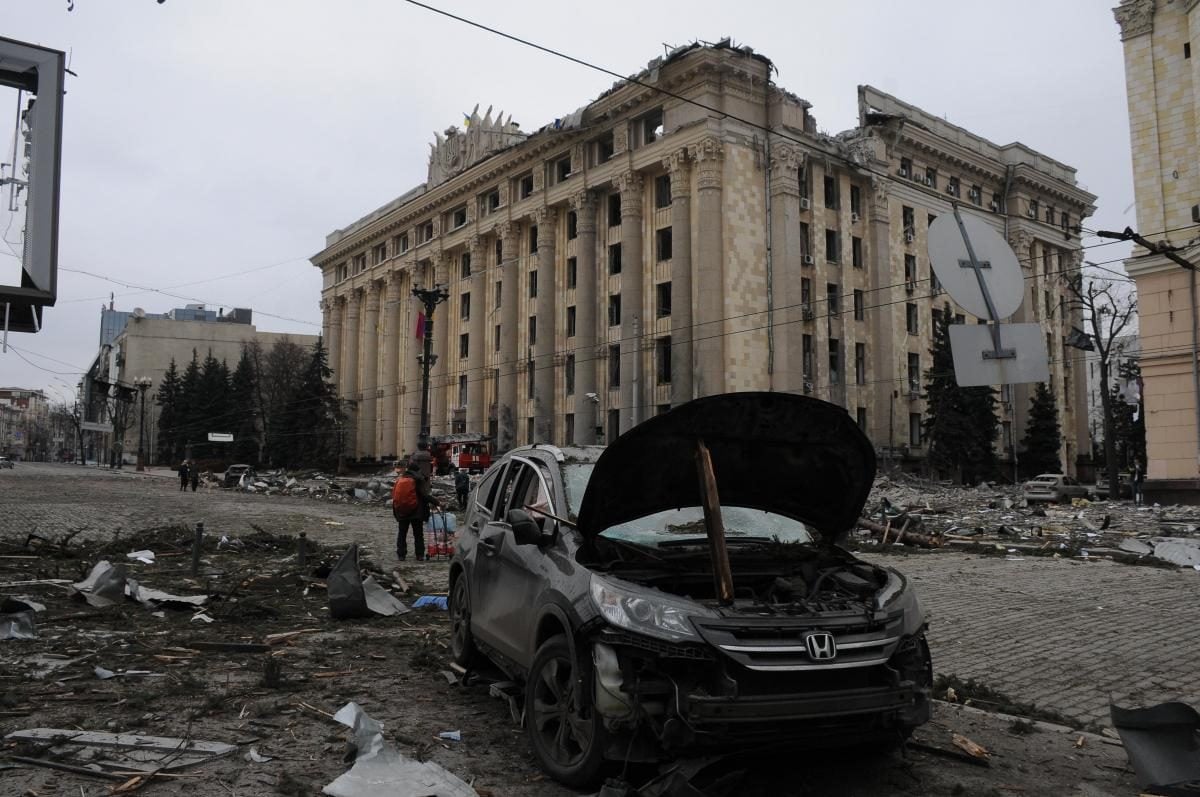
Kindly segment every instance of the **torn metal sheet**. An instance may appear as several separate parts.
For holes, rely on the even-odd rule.
[[[130,578],[127,583],[127,594],[135,600],[154,609],[163,604],[169,608],[184,608],[203,606],[208,600],[208,595],[200,595],[182,596],[169,593],[142,585]]]
[[[155,564],[155,555],[153,551],[146,549],[148,550],[142,550],[130,552],[126,554],[127,558],[147,564]]]
[[[477,792],[469,785],[439,765],[431,761],[419,762],[404,756],[384,741],[381,724],[369,716],[355,703],[349,702],[334,715],[334,720],[352,728],[358,754],[352,768],[324,787],[323,793],[332,797],[478,797]]]
[[[1155,541],[1154,550],[1154,557],[1182,566],[1189,567],[1200,565],[1200,540],[1184,538],[1160,538]]]
[[[35,612],[31,610],[19,611],[19,612],[0,614],[0,640],[7,640],[11,639],[24,640],[37,638],[35,618]]]
[[[410,609],[375,581],[373,577],[367,577],[362,583],[367,608],[374,613],[385,616],[390,616],[407,613]]]
[[[352,544],[331,570],[326,580],[331,616],[335,619],[348,619],[369,616],[370,612],[367,603],[364,588],[359,569],[357,544]]]
[[[37,746],[55,760],[86,767],[102,773],[136,771],[175,770],[201,763],[230,754],[237,749],[236,745],[217,742],[198,741],[181,738],[43,728],[10,732],[3,738],[12,742],[26,742]]]
[[[1148,555],[1154,552],[1153,546],[1136,539],[1128,538],[1120,542],[1119,547],[1120,550],[1141,555]]]
[[[0,613],[9,614],[25,611],[42,612],[46,611],[46,605],[23,596],[18,596],[4,599],[0,604]]]
[[[101,560],[95,564],[89,574],[83,581],[73,584],[77,594],[90,605],[96,608],[106,608],[122,601],[125,595],[127,572],[125,566],[120,564],[114,566],[106,560]]]
[[[1110,704],[1110,715],[1142,788],[1157,787],[1176,787],[1165,793],[1184,795],[1200,795],[1200,745],[1197,740],[1200,729],[1200,713],[1186,703],[1169,702],[1146,708],[1126,709]]]

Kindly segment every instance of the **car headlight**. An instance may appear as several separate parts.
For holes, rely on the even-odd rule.
[[[688,618],[694,615],[713,616],[709,610],[699,604],[657,591],[630,589],[593,574],[591,581],[591,595],[596,608],[606,620],[615,626],[632,631],[672,641],[696,638],[697,635]]]

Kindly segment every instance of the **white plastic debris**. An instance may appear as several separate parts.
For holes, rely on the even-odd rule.
[[[264,763],[272,761],[274,757],[262,755],[256,747],[250,747],[248,751],[244,756],[245,760],[257,763]]]
[[[201,621],[205,623],[210,623],[214,622],[214,618],[203,612],[201,612],[194,615],[191,619],[192,622]]]
[[[145,550],[134,551],[126,554],[127,558],[147,564],[155,564],[155,555],[153,551],[147,549]]]
[[[453,741],[462,741],[461,730],[454,730],[452,731],[443,731],[438,734],[438,739]]]

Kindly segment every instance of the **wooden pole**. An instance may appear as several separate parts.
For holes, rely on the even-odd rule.
[[[718,491],[709,450],[703,440],[697,439],[696,458],[705,523],[713,569],[714,585],[719,602],[723,605],[732,605],[734,596],[732,575],[728,554]]]

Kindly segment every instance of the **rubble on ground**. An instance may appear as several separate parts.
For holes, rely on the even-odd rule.
[[[371,475],[347,477],[334,476],[317,471],[289,472],[280,470],[258,473],[245,481],[244,485],[233,488],[248,493],[272,496],[279,495],[308,497],[312,499],[333,502],[355,502],[371,504],[383,504],[389,502],[397,474],[390,468]],[[434,476],[431,480],[432,493],[445,506],[451,505],[455,496],[454,476]],[[212,487],[221,487],[221,478],[219,474],[204,483]],[[479,478],[473,475],[473,483]]]
[[[1109,559],[1123,562],[1200,568],[1200,507],[1180,505],[1137,505],[1127,500],[1120,501],[1076,499],[1069,504],[1027,503],[1021,496],[1020,486],[985,483],[971,488],[922,479],[904,474],[877,477],[859,530],[850,538],[864,548],[900,544],[922,547],[994,553],[1014,560],[1029,556],[1070,557],[1080,559]]]

